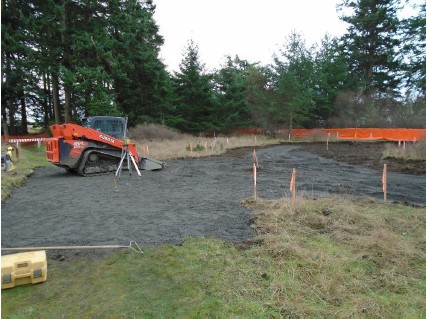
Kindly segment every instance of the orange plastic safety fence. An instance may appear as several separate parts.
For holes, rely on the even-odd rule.
[[[414,129],[398,128],[394,129],[380,128],[345,128],[343,129],[293,129],[291,134],[293,138],[300,137],[308,137],[318,135],[336,139],[357,140],[379,140],[402,141],[418,141],[425,140],[426,136],[426,129]]]
[[[354,140],[379,140],[402,141],[421,141],[426,139],[426,129],[391,128],[339,128],[337,129],[292,129],[291,132],[287,129],[279,129],[275,131],[276,134],[280,134],[294,138],[310,137],[313,136],[333,139]],[[238,129],[234,130],[235,133],[244,135],[247,134],[253,135],[260,134],[269,134],[272,132],[264,132],[258,128],[246,128],[242,129]]]

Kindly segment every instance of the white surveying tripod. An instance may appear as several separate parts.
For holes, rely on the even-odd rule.
[[[118,167],[115,174],[116,177],[120,177],[123,166],[123,163],[125,159],[127,160],[127,164],[130,175],[132,175],[131,162],[131,160],[139,177],[141,175],[140,171],[135,161],[134,156],[130,150],[129,149],[130,140],[126,138],[127,123],[127,119],[126,117],[126,122],[124,136],[124,141],[122,149],[121,159]]]
[[[129,150],[128,145],[129,144],[125,144],[123,147],[122,152],[121,159],[118,167],[115,174],[116,178],[117,176],[119,177],[121,176],[121,172],[123,167],[123,163],[126,158],[128,167],[127,167],[130,173],[130,175],[132,175],[131,162],[131,160],[136,170],[138,175],[141,176],[140,170],[139,169],[136,163],[133,155],[131,151]]]

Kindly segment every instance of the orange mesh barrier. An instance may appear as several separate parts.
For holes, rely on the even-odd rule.
[[[398,128],[394,129],[382,128],[346,128],[342,129],[292,129],[292,137],[307,137],[315,135],[319,135],[336,139],[359,140],[379,140],[402,141],[418,141],[425,140],[426,136],[426,129],[412,129]]]
[[[315,136],[333,139],[356,140],[379,140],[402,141],[420,141],[426,139],[426,129],[389,128],[339,128],[337,129],[292,129],[292,138],[298,138]],[[256,135],[257,134],[267,134],[270,132],[264,132],[258,128],[247,128],[245,129],[238,129],[234,130],[235,133],[240,134]],[[287,137],[289,134],[289,129],[279,129],[274,132]]]

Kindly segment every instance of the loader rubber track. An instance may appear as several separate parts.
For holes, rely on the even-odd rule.
[[[76,171],[76,173],[82,176],[95,176],[105,174],[116,171],[120,161],[121,157],[121,152],[114,150],[105,150],[101,151],[92,149],[85,152],[79,165]]]

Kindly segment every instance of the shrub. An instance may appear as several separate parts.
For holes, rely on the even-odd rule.
[[[421,141],[423,142],[419,142],[413,143],[409,142],[405,143],[405,148],[403,145],[397,146],[394,144],[387,144],[383,152],[382,157],[383,159],[388,158],[394,158],[408,160],[426,160],[426,141]]]
[[[200,151],[204,151],[205,149],[205,147],[201,145],[198,142],[196,145],[191,147],[189,144],[186,148],[187,151],[193,151],[197,152]]]
[[[139,124],[134,127],[129,128],[128,134],[129,138],[137,140],[145,140],[152,141],[156,140],[160,141],[167,140],[179,140],[187,136],[172,129],[162,125],[154,124]]]

